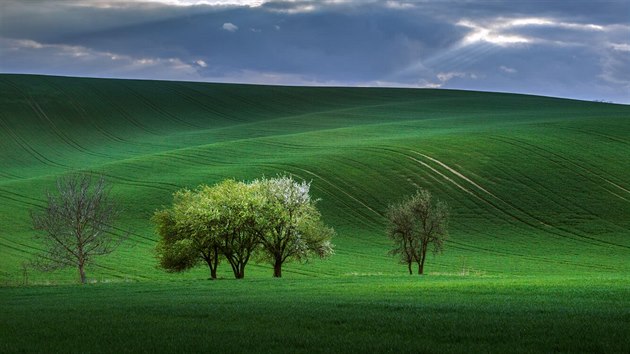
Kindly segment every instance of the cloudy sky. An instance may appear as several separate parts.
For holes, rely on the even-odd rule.
[[[0,0],[0,73],[34,73],[77,76],[305,85],[432,87],[514,92],[630,103],[630,6],[627,0],[510,0],[422,0],[414,1],[326,0],[320,1],[200,0]]]

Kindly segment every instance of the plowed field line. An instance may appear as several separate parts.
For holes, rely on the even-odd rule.
[[[561,232],[554,231],[548,228],[542,228],[500,208],[490,201],[477,195],[459,184],[449,177],[438,171],[434,168],[423,162],[413,157],[397,151],[392,150],[430,169],[472,196],[486,203],[497,210],[510,216],[532,227],[563,238],[571,238],[575,240],[589,244],[601,246],[613,246],[630,249],[630,246],[623,245],[612,242],[602,240],[586,235],[579,234],[562,228],[554,227],[545,223],[545,222],[517,207],[501,199],[496,199],[542,224],[543,224],[551,228],[556,229]]]
[[[630,194],[630,190],[627,189],[590,169],[570,160],[563,156],[554,152],[541,147],[518,139],[502,136],[497,136],[492,139],[513,145],[536,154],[551,161],[553,161],[539,151],[541,151],[555,157],[583,171],[604,181],[626,193]],[[576,171],[575,172],[584,177],[590,179],[589,177]],[[523,147],[523,145],[524,145],[530,148]]]
[[[51,160],[36,150],[28,144],[25,140],[12,130],[8,126],[2,119],[1,113],[0,115],[0,124],[5,130],[11,137],[20,148],[28,153],[34,158],[41,163],[48,166],[54,166],[59,167],[68,168],[71,166],[64,165]]]
[[[437,163],[452,173],[476,187],[484,192],[489,195],[495,198],[500,199],[495,195],[484,188],[467,177],[459,172],[440,161],[434,158],[416,151],[410,150],[413,153],[417,154]]]
[[[336,190],[345,195],[352,200],[361,205],[380,218],[385,218],[385,216],[350,194],[327,179],[309,170],[294,166],[290,166],[293,168],[299,170],[317,178],[325,183],[329,185]]]

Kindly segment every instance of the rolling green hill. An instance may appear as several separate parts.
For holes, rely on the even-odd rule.
[[[388,205],[419,187],[428,188],[451,206],[451,239],[443,256],[429,257],[426,269],[429,273],[501,275],[571,275],[628,274],[630,267],[630,106],[617,105],[520,95],[458,91],[366,88],[316,88],[71,78],[0,74],[0,284],[14,284],[22,279],[22,265],[40,246],[33,241],[29,211],[43,205],[44,191],[53,187],[56,177],[78,169],[106,175],[126,210],[116,232],[132,229],[132,236],[118,251],[87,270],[89,278],[105,281],[204,278],[204,268],[181,275],[169,274],[157,269],[153,251],[156,239],[150,219],[154,210],[171,202],[171,193],[180,188],[213,183],[229,177],[246,180],[286,172],[311,181],[326,222],[336,228],[336,253],[330,260],[286,265],[284,277],[400,274],[407,270],[387,254],[384,213]],[[76,275],[74,270],[52,273],[29,273],[32,282],[74,282]],[[265,264],[249,265],[248,277],[271,277],[271,267]],[[219,273],[230,278],[229,267],[222,266]]]

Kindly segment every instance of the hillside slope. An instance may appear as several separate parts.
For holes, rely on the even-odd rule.
[[[153,249],[156,238],[149,220],[154,210],[170,203],[172,192],[180,188],[213,183],[225,178],[250,179],[286,172],[311,181],[327,223],[336,228],[336,255],[329,260],[286,266],[286,276],[397,273],[406,271],[388,256],[383,215],[388,205],[419,187],[426,187],[448,202],[452,210],[451,239],[444,255],[428,259],[427,272],[458,273],[463,271],[492,275],[624,273],[630,271],[630,107],[626,106],[519,95],[440,90],[356,88],[312,88],[73,78],[0,74],[0,284],[19,281],[22,265],[39,247],[31,238],[29,210],[42,205],[45,190],[53,187],[56,177],[78,169],[104,174],[112,184],[126,211],[118,230],[132,229],[132,237],[122,248],[87,271],[94,279],[170,279],[205,276],[204,269],[177,276],[156,269]],[[58,273],[29,275],[36,280],[61,282],[76,278],[73,270]],[[252,264],[249,276],[270,277],[270,266]]]

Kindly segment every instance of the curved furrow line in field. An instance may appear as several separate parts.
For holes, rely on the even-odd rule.
[[[130,277],[146,280],[152,280],[150,276],[141,275],[137,273],[126,272],[123,270],[118,270],[112,267],[101,264],[93,261],[90,266],[91,267],[96,267],[105,270],[110,271],[109,276],[117,277],[122,279],[124,275],[125,276],[132,276]]]
[[[603,240],[568,229],[563,227],[557,226],[547,225],[544,221],[520,208],[515,205],[497,197],[496,198],[503,203],[520,212],[544,224],[545,225],[575,236],[586,239],[596,242],[597,243],[588,242],[594,244],[600,243],[630,249],[630,246],[628,246],[616,243]],[[551,230],[545,230],[548,232]]]
[[[596,243],[590,242],[588,243],[594,244],[601,243],[606,245],[610,245],[630,249],[630,246],[620,244],[608,241],[603,240],[581,233],[569,229],[564,227],[550,225],[546,223],[542,220],[535,216],[527,212],[521,208],[500,198],[494,197],[498,200],[516,210],[528,216],[533,219],[538,221],[542,223],[546,226],[551,227],[564,232],[570,235],[576,236],[580,238],[587,239],[595,242]],[[544,231],[550,232],[550,230],[546,230]],[[555,233],[559,235],[561,234]]]
[[[602,137],[607,139],[613,141],[627,145],[630,145],[630,142],[622,139],[621,138],[608,135],[590,130],[584,130],[575,128],[565,127],[556,126],[555,128],[560,129],[578,132],[587,135],[593,135]]]
[[[116,180],[121,182],[119,183],[127,185],[143,187],[162,191],[166,191],[172,194],[173,190],[159,185],[164,183],[154,182],[139,182],[135,180],[118,176],[104,172],[100,171],[99,174],[103,175],[103,176],[111,178],[111,180]]]
[[[268,117],[267,112],[274,112],[274,114],[283,114],[278,112],[278,108],[272,105],[270,106],[274,108],[269,108],[269,103],[272,100],[263,101],[259,99],[252,99],[238,90],[233,92],[230,96],[230,98],[235,101],[229,104],[240,108],[243,116],[260,117]]]
[[[23,177],[16,175],[12,173],[10,173],[6,171],[0,171],[0,176],[1,176],[7,179],[11,180],[22,179]]]
[[[330,199],[325,199],[327,203],[335,201],[341,205],[344,211],[357,217],[364,221],[363,226],[368,225],[368,223],[373,223],[373,221],[362,213],[358,212],[356,208],[349,204],[346,199],[341,198],[341,196],[318,184],[311,187],[320,193],[330,196]],[[277,171],[277,174],[288,174],[302,180],[307,181],[308,179],[294,172],[298,167],[288,164],[283,164],[279,163],[273,164],[258,163],[251,166],[258,166]],[[284,166],[288,168],[279,167]]]
[[[2,114],[0,111],[0,125],[5,131],[20,148],[36,159],[36,160],[45,165],[50,166],[65,168],[69,168],[70,166],[58,163],[48,158],[42,154],[38,152],[35,148],[31,147],[29,143],[11,129],[9,127],[1,118]]]
[[[257,117],[261,115],[263,103],[261,102],[255,102],[253,103],[245,99],[241,96],[239,91],[234,89],[225,91],[220,94],[215,93],[211,94],[192,88],[190,89],[212,101],[215,105],[223,110],[221,113],[223,117],[225,117],[230,121],[240,124],[246,124],[253,117]]]
[[[160,155],[160,161],[163,158],[170,160],[172,165],[175,166],[181,165],[183,163],[187,163],[195,165],[205,165],[209,162],[203,160],[209,159],[205,156],[200,155],[202,154],[189,154],[188,151],[186,153],[176,152],[170,152]],[[195,158],[196,155],[199,158]]]
[[[140,234],[132,231],[131,230],[127,230],[117,226],[111,225],[107,225],[110,227],[114,230],[115,230],[119,233],[112,233],[115,235],[120,236],[121,234],[125,234],[129,233],[129,235],[139,239],[142,240],[146,241],[145,244],[149,245],[154,245],[158,241],[157,240]]]
[[[44,206],[45,200],[31,197],[13,191],[9,191],[3,188],[0,191],[0,197],[4,197],[4,198],[13,200],[23,204],[34,206],[40,208]],[[13,199],[16,198],[20,198],[24,200]],[[9,195],[14,197],[12,199]],[[27,199],[29,201],[23,201]]]
[[[228,121],[237,122],[242,122],[245,121],[234,116],[228,115],[216,109],[209,104],[191,94],[190,91],[196,92],[199,94],[200,92],[192,89],[186,86],[179,82],[174,82],[172,87],[169,87],[169,91],[170,90],[188,101],[192,103],[197,107],[201,107],[203,111],[207,112],[214,117],[218,117]],[[208,96],[211,97],[216,100],[216,97]]]
[[[563,165],[554,160],[549,158],[546,154],[551,155],[587,173],[586,175],[577,171],[573,170],[574,172],[587,179],[594,180],[589,176],[593,175],[622,191],[626,193],[630,194],[630,190],[597,173],[591,169],[568,159],[565,157],[552,151],[531,143],[515,138],[503,136],[495,136],[490,138],[496,140],[515,146],[538,155],[552,162],[557,165],[565,167]]]
[[[630,202],[630,199],[627,199],[627,198],[616,193],[612,191],[606,189],[607,192],[616,197],[620,199],[624,200],[628,202]]]
[[[241,165],[242,163],[234,160],[230,160],[228,155],[224,154],[220,157],[216,155],[214,151],[204,146],[194,146],[192,147],[186,147],[149,155],[151,157],[161,160],[170,160],[174,167],[185,162],[195,165],[208,166],[216,165],[225,166],[234,166]],[[206,146],[214,145],[212,143]]]
[[[381,219],[385,218],[385,215],[375,210],[366,204],[350,194],[327,179],[309,170],[302,168],[297,167],[295,168],[317,178],[329,185],[338,191],[342,193],[351,199],[364,207],[370,211]]]
[[[0,237],[0,245],[2,250],[8,249],[19,252],[21,254],[32,255],[33,253],[21,248],[17,247],[6,242],[4,241],[10,241],[10,240]]]
[[[119,84],[124,87],[136,97],[140,101],[145,105],[162,116],[174,123],[181,124],[192,128],[199,129],[204,129],[204,127],[191,123],[180,118],[172,114],[161,108],[140,92],[133,89],[123,82]]]
[[[496,164],[492,166],[492,169],[501,173],[505,176],[514,176],[510,180],[527,188],[527,190],[545,197],[549,195],[553,195],[570,204],[571,204],[580,210],[580,206],[576,204],[572,201],[559,194],[554,190],[539,182],[520,170],[512,167],[508,164],[503,163],[499,165]],[[555,205],[566,211],[574,211],[574,210],[559,202],[553,199],[547,199]],[[493,157],[482,152],[477,153],[487,158],[492,159]],[[591,212],[585,209],[581,208],[582,211],[588,214],[592,214]],[[545,193],[540,192],[539,189],[543,189],[547,192]],[[523,181],[515,176],[518,176],[526,181]],[[530,187],[533,185],[537,186],[538,188]]]
[[[509,169],[509,172],[497,166],[494,166],[495,169],[502,172],[506,175],[513,176],[519,175],[523,178],[527,180],[527,183],[522,183],[522,184],[539,193],[538,189],[530,188],[533,184],[546,191],[546,193],[540,193],[544,196],[552,195],[564,202],[566,204],[562,204],[554,199],[546,199],[552,202],[566,211],[574,213],[576,209],[587,215],[596,218],[604,223],[626,231],[629,229],[626,227],[611,221],[603,219],[591,211],[585,208],[581,205],[572,200],[567,198],[564,194],[558,192],[533,179],[519,170],[505,166]],[[567,168],[564,165],[558,164],[560,167]],[[573,209],[570,208],[566,205],[570,205]]]
[[[361,174],[365,179],[369,175],[364,171],[369,171],[378,176],[370,176],[369,180],[385,181],[389,180],[388,175],[382,172],[380,168],[375,168],[375,166],[368,164],[360,160],[355,159],[348,156],[357,156],[356,154],[352,154],[347,150],[348,153],[339,157],[340,164],[347,168],[353,164],[355,169],[362,172]],[[387,209],[388,206],[376,198],[372,198],[372,203],[365,203],[382,209]],[[378,154],[374,154],[370,149],[353,147],[353,151],[363,151],[367,152],[372,156],[378,156]],[[361,184],[355,184],[353,188],[364,191],[366,190],[360,188]],[[378,213],[384,218],[386,218],[386,213]],[[367,193],[367,195],[371,196],[375,195],[375,193]]]
[[[288,163],[277,163],[272,165],[262,164],[255,164],[258,166],[270,167],[282,172],[287,172],[304,180],[309,180],[297,174],[294,171],[298,170],[316,178],[330,186],[335,190],[346,196],[364,207],[371,212],[382,218],[383,216],[362,202],[352,196],[330,181],[313,172]],[[343,205],[344,205],[347,212],[351,213],[364,220],[366,224],[374,223],[379,224],[373,218],[368,216],[361,212],[356,208],[349,204],[342,198],[340,196],[325,188],[318,187],[321,191],[325,191],[331,195],[335,199]],[[281,166],[289,167],[286,169],[278,168]]]
[[[180,186],[174,183],[156,181],[142,180],[140,181],[112,174],[113,173],[99,171],[98,174],[105,176],[114,178],[114,179],[126,182],[133,183],[137,185],[144,186],[150,188],[172,191],[172,188],[181,188]]]
[[[492,197],[499,199],[498,197],[470,179],[461,173],[452,168],[440,161],[434,158],[416,151],[410,150],[413,153],[415,153],[428,159],[438,164],[453,174],[457,176],[476,187]]]
[[[65,101],[69,103],[78,115],[84,122],[88,122],[92,124],[96,129],[100,133],[104,136],[109,140],[114,142],[121,143],[130,144],[131,142],[123,139],[108,131],[98,123],[97,124],[98,120],[88,118],[89,114],[80,102],[76,98],[75,100],[75,95],[69,94],[66,88],[62,86],[55,83],[54,80],[48,80],[47,84],[54,88],[59,93],[65,97]]]
[[[81,152],[92,156],[99,157],[110,157],[104,154],[93,152],[87,149],[75,141],[67,135],[60,129],[57,126],[54,122],[45,112],[41,107],[34,99],[30,99],[28,102],[29,107],[31,107],[38,117],[43,121],[47,122],[49,127],[50,127],[55,135],[68,145]]]
[[[475,198],[468,200],[479,207],[490,205],[492,210],[502,217],[505,221],[514,226],[524,228],[527,223],[519,217],[506,212],[503,210],[493,205],[484,199],[477,196],[476,194],[455,182],[451,179],[427,164],[392,147],[380,146],[377,148],[363,148],[366,150],[374,150],[381,153],[384,151],[392,152],[400,155],[415,162],[419,165],[428,169],[431,173],[426,173],[426,175],[436,181],[440,185],[445,187],[444,192],[449,195],[456,201],[461,193],[454,194],[447,191],[451,190],[454,191],[460,190],[464,190],[467,194],[471,195]],[[440,177],[439,180],[436,175]]]
[[[211,147],[216,144],[214,143],[195,146],[185,147],[181,149],[173,150],[168,152],[169,156],[174,155],[178,158],[185,158],[194,159],[191,161],[198,161],[196,159],[200,159],[206,162],[214,162],[218,164],[227,164],[229,165],[236,164],[235,161],[226,154],[222,156],[218,157],[215,150]]]
[[[403,101],[399,102],[364,105],[348,107],[349,106],[343,106],[339,108],[319,110],[314,110],[314,111],[292,114],[276,116],[273,118],[251,122],[252,121],[245,122],[237,125],[217,128],[212,131],[217,132],[224,130],[228,130],[238,128],[242,129],[249,126],[253,126],[254,127],[268,125],[272,123],[278,124],[282,124],[282,127],[286,127],[286,121],[294,120],[298,121],[307,119],[310,117],[317,117],[323,115],[331,115],[337,113],[359,109],[363,109],[377,107],[395,106],[401,103],[405,103],[416,102],[414,101]],[[292,135],[299,134],[301,133],[291,133],[282,135]],[[253,138],[244,139],[246,138],[239,138],[239,140],[249,140]],[[292,122],[295,124],[300,124],[297,122]],[[259,139],[263,137],[255,137]]]
[[[319,147],[313,146],[293,144],[276,141],[272,141],[278,138],[274,137],[264,137],[257,141],[257,144],[270,146],[282,148],[290,150],[308,150],[315,151],[319,149]]]
[[[587,263],[586,264],[579,262],[563,261],[557,260],[553,258],[541,257],[536,256],[504,251],[482,247],[461,243],[456,241],[449,240],[446,242],[455,244],[459,246],[463,249],[475,252],[486,252],[486,253],[509,257],[515,256],[528,261],[535,261],[555,265],[569,265],[582,267],[586,269],[598,269],[611,271],[615,271],[618,269],[613,267],[599,264]]]
[[[249,114],[242,114],[241,108],[244,108],[237,104],[235,99],[231,95],[225,96],[208,93],[188,85],[184,85],[178,82],[178,86],[183,87],[192,94],[187,95],[199,102],[204,99],[207,99],[218,107],[227,108],[238,107],[241,114],[236,115],[223,111],[212,108],[209,109],[228,121],[241,124],[248,124],[249,120],[239,116],[249,116]],[[195,95],[200,98],[195,98],[191,95]],[[206,108],[209,105],[205,104]],[[235,102],[229,102],[230,100]],[[258,106],[259,104],[254,105]]]
[[[579,234],[573,231],[562,228],[549,225],[542,220],[530,214],[518,207],[501,199],[496,199],[501,202],[534,220],[549,227],[550,228],[543,228],[499,207],[492,202],[476,194],[462,186],[451,178],[445,175],[429,165],[413,157],[400,152],[397,152],[406,156],[410,159],[428,168],[470,195],[489,205],[493,208],[514,218],[534,228],[559,237],[566,238],[568,237],[580,242],[603,247],[610,246],[614,246],[622,248],[630,249],[630,246],[623,245],[595,238],[587,235]],[[553,231],[553,228],[563,232]]]
[[[555,157],[571,166],[576,167],[587,173],[582,173],[574,169],[569,169],[569,170],[586,179],[591,181],[607,192],[614,195],[619,198],[628,201],[626,198],[613,192],[601,185],[599,180],[595,180],[592,176],[596,176],[598,179],[602,179],[622,190],[628,191],[622,187],[589,169],[578,164],[561,155],[555,153],[539,146],[522,141],[518,139],[501,136],[500,138],[494,137],[489,138],[506,143],[530,152],[539,156],[563,168],[568,168],[567,166],[549,157],[549,155]],[[560,197],[589,214],[597,217],[600,221],[626,231],[629,229],[624,226],[608,220],[602,219],[578,204],[569,200],[563,196]],[[557,227],[559,229],[566,230],[568,229]]]
[[[122,138],[109,131],[102,126],[97,119],[88,119],[88,114],[86,110],[81,106],[81,104],[72,99],[69,95],[68,100],[77,113],[82,117],[84,121],[91,123],[99,133],[112,142],[137,146],[142,144],[134,142]]]
[[[8,241],[8,243],[12,244],[14,249],[19,249],[23,252],[29,254],[43,253],[46,250],[40,246],[42,245],[38,242],[34,242],[34,244],[30,244],[22,242],[18,242],[14,240],[7,239],[3,239],[5,245]],[[29,239],[29,240],[33,240],[33,236],[32,235]]]
[[[124,108],[122,108],[118,102],[110,97],[105,93],[97,86],[90,83],[86,83],[92,91],[96,93],[96,96],[101,97],[101,100],[116,111],[126,121],[130,123],[142,131],[152,135],[161,137],[163,134],[149,128],[149,127],[137,120],[129,114],[127,112]],[[138,145],[143,145],[147,143],[138,144]]]

